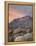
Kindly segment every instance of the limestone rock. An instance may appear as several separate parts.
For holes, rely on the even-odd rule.
[[[16,29],[12,32],[14,33],[17,33],[21,31],[20,28],[20,27]]]
[[[16,37],[14,41],[18,41],[16,42],[20,41],[18,42],[23,41],[24,41],[24,37],[23,36],[19,36],[17,37]]]
[[[29,41],[32,40],[32,34],[30,33],[28,33],[24,35],[24,40],[28,41],[29,39]]]
[[[12,32],[15,33],[24,32],[26,30],[21,28],[21,27],[19,27]]]

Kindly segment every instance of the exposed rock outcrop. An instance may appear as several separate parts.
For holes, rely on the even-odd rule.
[[[27,40],[31,41],[32,39],[32,33],[31,35],[32,29],[32,17],[28,16],[26,16],[24,17],[15,19],[10,23],[9,24],[9,29],[8,33],[9,31],[8,35],[9,41],[11,38],[11,41],[29,41]],[[11,34],[11,35],[10,36],[10,34]]]

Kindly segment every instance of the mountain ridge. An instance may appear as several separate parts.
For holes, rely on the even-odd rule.
[[[13,26],[13,28],[18,28],[19,26],[22,27],[23,25],[23,27],[27,25],[28,27],[28,25],[31,26],[32,24],[32,17],[28,16],[25,16],[25,17],[14,19],[11,23],[10,21],[9,26],[10,30]]]

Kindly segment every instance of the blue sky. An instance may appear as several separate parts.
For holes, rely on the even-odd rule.
[[[23,10],[21,9],[26,10],[28,11],[25,12],[23,12],[23,14],[27,14],[31,16],[32,16],[32,6],[23,6],[17,5],[14,7],[18,10]],[[27,10],[29,9],[30,11]]]
[[[16,7],[15,5],[16,9],[32,9],[32,6],[24,6],[16,5]]]
[[[32,6],[26,6],[22,5],[24,6],[20,5],[10,5],[9,8],[9,17],[10,15],[9,19],[10,21],[9,22],[14,19],[23,17],[27,16],[31,16],[32,18]]]

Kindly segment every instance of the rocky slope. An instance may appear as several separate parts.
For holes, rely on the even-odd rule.
[[[11,23],[10,22],[8,27],[9,27],[9,31],[8,31],[8,38],[9,38],[9,41],[17,41],[15,39],[17,39],[17,37],[21,36],[21,37],[24,36],[26,40],[26,39],[28,40],[33,38],[31,38],[31,35],[32,35],[32,17],[29,16],[26,16],[21,18],[14,19]],[[30,36],[29,35],[27,37],[25,36],[27,33],[30,33],[31,34]],[[20,40],[17,40],[20,41]],[[27,38],[27,37],[29,37]],[[30,38],[28,39],[28,38]],[[19,38],[18,38],[19,39]],[[20,39],[21,39],[21,38]]]

